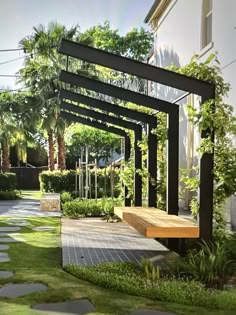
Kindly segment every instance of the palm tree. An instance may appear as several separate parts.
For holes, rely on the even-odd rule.
[[[24,48],[26,52],[32,54],[26,58],[25,67],[20,72],[23,81],[28,85],[32,84],[34,93],[38,95],[42,101],[42,105],[41,109],[42,115],[42,127],[47,131],[48,141],[49,169],[54,170],[54,134],[57,138],[58,148],[58,161],[59,169],[65,169],[65,156],[64,133],[61,128],[63,124],[59,116],[60,111],[60,107],[57,96],[59,88],[58,89],[59,84],[58,79],[60,71],[65,66],[65,57],[58,53],[58,48],[62,38],[73,39],[77,34],[77,26],[74,27],[68,30],[63,25],[51,22],[46,28],[42,25],[33,28],[33,34],[21,40],[20,46]]]

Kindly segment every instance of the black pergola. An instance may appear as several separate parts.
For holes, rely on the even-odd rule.
[[[63,39],[59,51],[60,53],[79,59],[133,75],[171,87],[199,95],[203,103],[208,100],[215,98],[215,86],[209,82],[204,81],[189,77],[127,58],[116,55],[77,43]],[[121,88],[76,74],[65,71],[61,71],[60,80],[66,83],[78,86],[134,103],[164,112],[168,114],[168,165],[167,188],[167,210],[169,214],[178,214],[178,158],[179,116],[179,110],[177,105],[122,88]],[[200,163],[200,185],[199,200],[200,208],[199,217],[200,237],[205,240],[211,239],[212,235],[213,195],[213,153],[205,153],[202,157]],[[204,130],[201,135],[204,139],[210,135],[210,130]],[[214,136],[211,134],[211,140],[214,141]]]

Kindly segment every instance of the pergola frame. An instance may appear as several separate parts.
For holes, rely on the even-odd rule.
[[[61,117],[68,121],[77,122],[81,124],[89,126],[98,129],[103,130],[107,132],[121,136],[124,140],[124,159],[127,163],[128,162],[130,158],[131,146],[130,138],[127,133],[123,130],[112,126],[109,126],[103,123],[98,122],[94,120],[84,118],[77,115],[62,111],[60,115],[61,115]],[[124,190],[125,206],[129,206],[131,205],[131,201],[129,197],[128,196],[128,190],[126,186],[125,185]]]
[[[139,146],[139,143],[142,139],[142,126],[129,121],[125,120],[102,113],[92,110],[71,104],[67,102],[61,101],[61,109],[87,117],[92,118],[98,121],[101,121],[115,125],[134,131],[134,154],[135,164],[134,187],[134,200],[135,206],[142,206],[142,176],[135,170],[142,170],[142,152]]]
[[[202,99],[202,103],[215,98],[215,87],[212,83],[196,79],[157,67],[140,62],[77,43],[63,39],[59,48],[59,52],[66,55],[92,63],[127,73],[174,88],[199,95]],[[200,179],[199,202],[200,208],[199,217],[200,237],[206,241],[212,239],[213,197],[213,153],[206,153],[201,157],[200,164]],[[171,103],[166,102],[168,105],[166,109],[157,108],[157,104],[165,104],[156,98],[156,109],[169,113],[169,128],[174,128],[172,132],[169,131],[169,140],[174,138],[176,133],[178,134],[179,115],[171,115]],[[110,95],[108,89],[112,90],[115,88],[121,92],[112,96],[127,100],[132,101],[129,97],[130,93],[135,93],[137,101],[141,94],[118,88],[108,84],[93,80],[94,84],[101,83],[105,89],[98,88],[97,92]],[[171,197],[173,197],[176,206],[176,183],[178,187],[178,173],[177,176],[178,166],[173,169],[173,173],[168,175],[168,203],[171,202]],[[66,82],[64,80],[67,75],[76,77],[70,77],[69,83],[81,86],[79,81],[83,80],[87,80],[87,78],[72,74],[61,71],[60,80]],[[204,130],[201,135],[202,139],[211,135],[211,140],[214,141],[214,134],[210,133],[210,130]],[[170,177],[174,180],[174,188],[173,196],[170,196],[169,186]],[[170,160],[168,160],[168,169],[171,167]],[[178,208],[172,211],[178,214]],[[140,105],[140,102],[134,102]],[[177,191],[177,200],[178,198],[178,189]]]
[[[156,135],[151,132],[157,125],[157,118],[141,112],[131,109],[123,107],[113,104],[91,97],[78,93],[67,90],[62,89],[60,92],[60,100],[66,99],[89,106],[92,108],[97,108],[108,113],[112,113],[121,116],[126,117],[133,120],[146,123],[148,128],[147,132],[148,136],[148,172],[151,179],[148,180],[148,207],[156,207],[157,205],[156,199],[157,179],[157,139]]]

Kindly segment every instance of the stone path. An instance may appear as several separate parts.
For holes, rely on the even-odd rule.
[[[42,311],[47,313],[48,315],[48,312],[58,312],[61,314],[84,314],[97,311],[93,305],[89,300],[85,299],[80,299],[82,300],[69,301],[58,303],[39,304],[33,306],[33,309]]]
[[[8,284],[0,288],[0,297],[5,297],[14,298],[26,295],[34,292],[38,292],[47,290],[47,286],[44,285],[39,283],[27,284],[23,283],[25,284]]]
[[[21,228],[16,226],[14,227],[0,227],[0,232],[13,232],[20,231]]]
[[[42,232],[46,231],[44,232],[50,232],[56,229],[54,228],[56,227],[50,226],[39,226],[34,228],[33,229],[33,230]]]
[[[7,262],[11,261],[10,260],[10,258],[8,254],[9,253],[6,253],[0,252],[0,263]]]
[[[96,264],[106,262],[113,262],[132,261],[139,263],[142,257],[149,258],[170,252],[165,247],[153,239],[149,239],[144,237],[131,227],[125,223],[121,222],[117,223],[108,223],[103,220],[95,218],[85,218],[87,219],[74,220],[62,219],[62,230],[61,234],[63,254],[63,266],[70,264],[95,265]]]
[[[55,212],[40,211],[40,200],[28,199],[22,199],[20,200],[8,201],[2,200],[4,201],[0,201],[0,215],[9,216],[14,218],[19,217],[27,217],[34,216],[38,217],[57,216],[61,216],[61,212]]]
[[[7,245],[0,245],[0,250],[8,250],[9,248],[9,246]]]
[[[8,278],[14,275],[14,273],[10,271],[0,271],[0,279],[3,279]]]
[[[15,238],[8,237],[6,238],[2,238],[1,236],[0,241],[2,243],[12,243],[21,242],[25,242],[25,239],[19,237]]]

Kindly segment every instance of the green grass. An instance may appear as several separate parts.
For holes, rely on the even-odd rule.
[[[133,310],[139,308],[150,308],[171,311],[177,314],[190,315],[196,314],[207,315],[211,314],[222,315],[233,315],[235,312],[229,312],[213,310],[209,310],[198,307],[186,306],[175,304],[158,302],[140,297],[132,296],[114,291],[107,290],[76,278],[62,270],[61,265],[62,261],[60,243],[60,218],[29,218],[30,223],[34,226],[45,225],[56,226],[56,232],[37,232],[28,227],[22,227],[22,237],[26,239],[26,243],[12,243],[8,251],[11,259],[9,263],[0,263],[1,270],[13,270],[15,273],[14,277],[0,280],[0,287],[6,283],[20,283],[24,282],[28,283],[39,282],[47,285],[49,290],[38,293],[33,293],[27,296],[13,299],[0,298],[0,314],[3,315],[19,315],[43,314],[31,309],[31,306],[38,303],[55,302],[83,298],[87,298],[96,306],[97,312],[92,314],[103,315],[123,315],[128,314]],[[6,226],[6,218],[0,216],[0,226]]]

